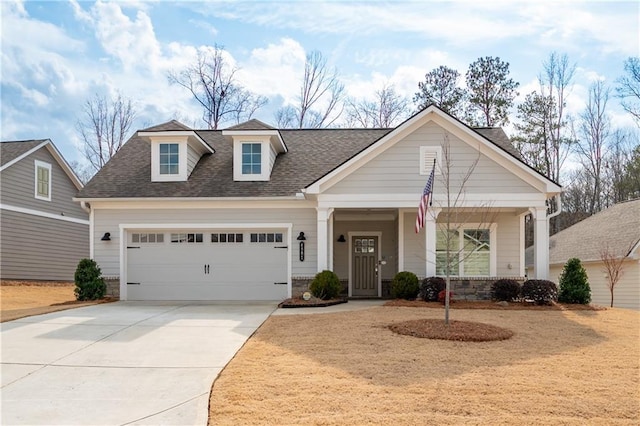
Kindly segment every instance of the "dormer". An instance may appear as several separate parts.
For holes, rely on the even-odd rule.
[[[251,120],[228,128],[222,131],[223,136],[233,142],[233,171],[234,181],[268,181],[277,155],[287,152],[287,148],[278,130],[256,119]]]
[[[215,152],[195,131],[176,121],[172,121],[140,131],[137,136],[147,139],[151,145],[151,182],[186,181],[202,156],[207,153]]]

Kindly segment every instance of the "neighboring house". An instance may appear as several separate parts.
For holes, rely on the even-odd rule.
[[[622,266],[623,274],[614,288],[614,307],[640,309],[640,199],[622,202],[585,219],[550,237],[550,278],[557,283],[567,260],[571,258],[578,258],[586,270],[592,294],[592,303],[604,306],[610,306],[611,296],[608,286],[606,269],[601,257],[601,251],[608,248],[611,254],[625,258]]]
[[[80,259],[89,257],[89,215],[73,198],[81,188],[82,184],[51,141],[47,139],[0,143],[0,280],[42,280],[73,281],[76,267]]]
[[[422,277],[443,274],[445,222],[466,219],[452,235],[454,245],[465,248],[453,272],[462,278],[459,291],[474,297],[497,277],[524,277],[524,215],[535,214],[536,258],[540,278],[548,278],[548,223],[546,201],[560,193],[561,187],[522,162],[501,128],[471,128],[432,105],[393,129],[325,129],[279,130],[254,120],[223,130],[194,130],[174,121],[137,132],[75,198],[91,211],[91,254],[106,275],[119,276],[120,298],[127,300],[275,300],[299,294],[318,271],[329,269],[339,274],[350,297],[381,297],[388,293],[389,282],[398,271],[411,271]],[[414,229],[419,199],[436,158],[438,164],[431,205],[428,210],[425,228],[417,235]],[[476,160],[478,164],[449,214],[443,178],[450,169],[452,197],[457,193],[462,177]],[[446,168],[447,151],[451,157],[450,168]]]

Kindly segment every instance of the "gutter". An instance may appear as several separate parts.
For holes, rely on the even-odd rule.
[[[557,197],[558,203],[558,207],[557,211],[547,216],[547,219],[550,219],[557,216],[561,213],[562,213],[562,200],[561,193],[558,193]]]

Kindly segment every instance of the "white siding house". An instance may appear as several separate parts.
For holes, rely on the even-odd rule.
[[[522,162],[501,129],[487,128],[472,129],[432,105],[394,129],[321,129],[281,130],[254,120],[223,130],[192,130],[174,121],[138,132],[75,198],[91,211],[92,255],[106,274],[119,277],[121,299],[235,300],[280,299],[301,293],[316,272],[333,269],[344,283],[346,294],[352,297],[384,297],[388,292],[388,283],[398,271],[408,270],[422,277],[441,274],[442,254],[441,241],[448,221],[462,250],[455,273],[461,279],[471,278],[488,280],[503,276],[524,278],[524,215],[534,213],[537,246],[535,252],[539,278],[548,278],[548,224],[546,202],[560,193],[560,187]],[[160,144],[179,143],[198,147],[199,160],[188,150],[190,175],[160,176],[159,158]],[[435,157],[437,163],[432,197],[423,231],[415,232],[416,209]],[[179,154],[170,160],[180,164]]]

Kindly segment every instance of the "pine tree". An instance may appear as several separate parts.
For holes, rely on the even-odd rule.
[[[586,271],[582,265],[580,260],[576,258],[570,258],[567,262],[564,267],[559,281],[560,289],[558,301],[562,303],[583,304],[588,304],[591,300],[591,292]]]

